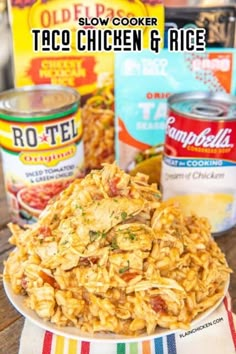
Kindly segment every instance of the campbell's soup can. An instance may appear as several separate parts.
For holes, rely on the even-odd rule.
[[[10,90],[0,93],[1,147],[4,177],[8,204],[13,221],[22,225],[34,223],[42,211],[51,199],[66,187],[75,178],[83,173],[84,156],[82,138],[82,127],[79,107],[80,97],[77,91],[68,87],[53,85],[35,85]]]
[[[221,93],[194,92],[171,95],[168,100],[168,112],[161,179],[161,186],[164,200],[178,201],[186,214],[194,213],[208,218],[211,224],[213,234],[217,235],[233,227],[236,222],[236,111],[236,97]]]

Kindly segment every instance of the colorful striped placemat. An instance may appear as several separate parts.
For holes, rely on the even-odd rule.
[[[149,341],[139,341],[132,343],[125,343],[89,342],[71,339],[48,332],[36,326],[27,319],[22,332],[19,354],[232,354],[236,353],[236,317],[231,311],[231,302],[229,296],[226,296],[222,304],[210,315],[203,321],[188,331],[182,331]]]

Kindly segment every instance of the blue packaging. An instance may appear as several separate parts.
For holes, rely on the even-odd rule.
[[[233,94],[236,92],[235,68],[236,63],[235,54],[235,49],[209,48],[203,53],[173,53],[164,48],[158,55],[146,49],[139,53],[129,52],[116,54],[115,73],[115,116],[116,136],[115,140],[116,148],[116,159],[118,163],[123,169],[128,170],[138,153],[164,142],[165,128],[165,124],[167,112],[167,99],[171,94],[195,90],[200,91],[220,91]]]

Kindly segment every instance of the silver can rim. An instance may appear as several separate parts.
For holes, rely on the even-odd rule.
[[[236,116],[234,117],[224,116],[226,115],[210,117],[202,115],[202,116],[189,112],[187,113],[177,109],[177,108],[173,107],[174,104],[183,101],[181,102],[192,100],[208,100],[208,101],[212,100],[213,102],[218,100],[222,103],[236,105],[236,96],[222,92],[195,91],[188,91],[184,92],[178,93],[170,95],[167,100],[168,108],[176,113],[181,115],[187,118],[192,118],[197,120],[210,121],[236,121]]]
[[[23,92],[27,93],[35,91],[46,92],[55,91],[67,93],[74,96],[74,100],[70,103],[61,106],[56,108],[49,108],[36,111],[22,112],[17,111],[16,109],[12,109],[7,107],[0,107],[0,116],[2,115],[11,117],[26,118],[33,117],[31,116],[38,117],[45,117],[62,112],[66,112],[72,110],[75,106],[79,106],[81,97],[78,91],[72,87],[60,85],[48,84],[41,84],[39,85],[30,85],[19,87],[14,88],[4,91],[0,93],[0,102],[10,97],[14,97],[14,94],[19,93],[23,93]]]

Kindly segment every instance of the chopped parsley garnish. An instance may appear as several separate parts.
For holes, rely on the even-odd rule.
[[[116,238],[113,238],[111,244],[111,249],[114,250],[119,249],[118,245],[117,244]]]
[[[106,233],[104,232],[102,232],[101,235],[102,238],[105,238],[106,237]]]
[[[90,230],[89,233],[91,243],[92,242],[94,242],[97,238],[102,237],[100,238],[104,238],[106,237],[106,233],[105,232],[97,231]]]
[[[129,235],[128,235],[130,240],[135,240],[136,239],[136,235],[135,234],[130,232]]]
[[[160,198],[161,196],[161,194],[159,193],[155,193],[154,196]]]
[[[77,206],[75,207],[80,209],[82,213],[80,214],[83,216],[85,216],[85,213],[82,206],[79,205],[75,205]]]
[[[89,231],[90,241],[93,242],[100,236],[99,233],[99,232],[91,230]]]
[[[130,265],[129,261],[126,262],[128,263],[127,266],[120,269],[119,270],[120,275],[121,274],[129,270],[130,266]]]
[[[121,217],[123,221],[126,220],[127,216],[127,214],[124,210],[121,214]]]
[[[67,240],[63,241],[61,244],[61,245],[65,245],[70,242]]]

